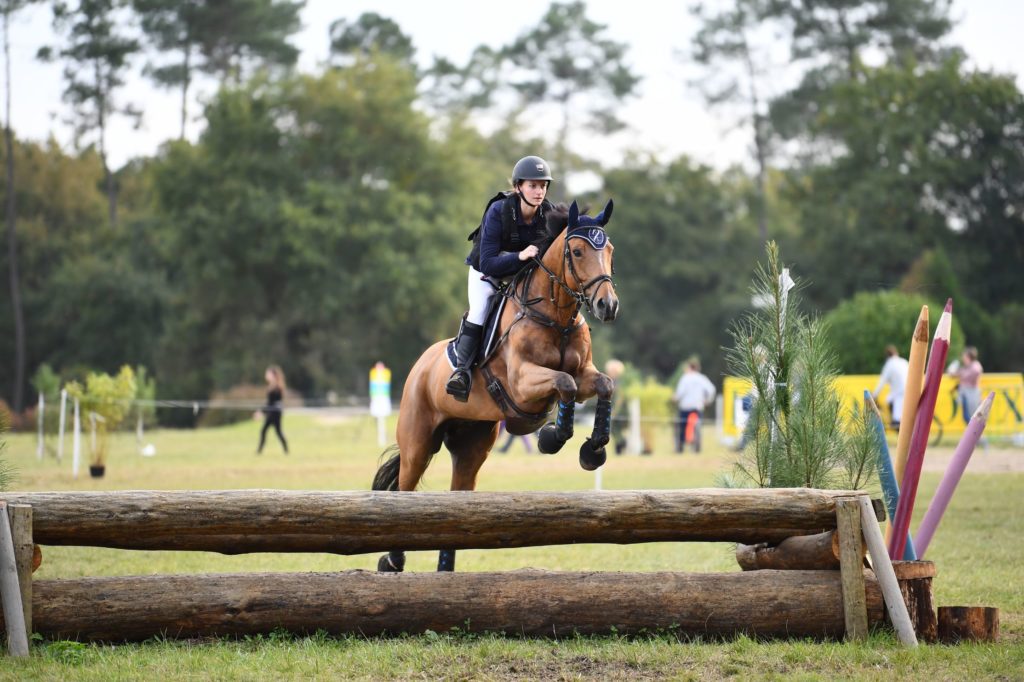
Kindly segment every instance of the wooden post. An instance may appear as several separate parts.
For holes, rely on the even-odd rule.
[[[7,503],[0,500],[0,598],[2,604],[8,643],[8,650],[11,656],[21,657],[28,656],[28,648],[21,597],[16,568],[14,547],[7,512]]]
[[[840,549],[840,566],[842,583],[843,603],[847,640],[858,641],[865,640],[868,635],[868,624],[862,558],[861,510],[856,498],[839,498],[836,502],[837,527]]]
[[[13,540],[15,560],[24,616],[26,636],[31,639],[32,629],[32,573],[34,569],[35,551],[32,535],[32,509],[30,505],[8,505],[8,512]]]
[[[882,591],[886,607],[890,618],[901,642],[908,647],[917,647],[917,638],[892,565],[885,545],[883,536],[875,517],[871,502],[866,494],[857,498],[862,511],[862,533],[870,553],[875,574]]]
[[[944,643],[958,643],[962,641],[980,641],[993,642],[998,639],[999,629],[999,609],[992,607],[945,606],[938,608],[938,638]]]

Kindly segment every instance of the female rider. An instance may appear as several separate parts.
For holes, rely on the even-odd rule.
[[[478,349],[490,301],[496,290],[493,280],[504,280],[514,275],[540,252],[536,243],[546,235],[546,213],[552,207],[546,196],[552,178],[548,163],[538,156],[526,156],[515,164],[512,174],[513,191],[500,193],[489,202],[478,230],[473,233],[474,246],[465,263],[469,265],[468,284],[469,310],[464,318],[456,343],[457,366],[446,384],[446,391],[457,400],[467,402],[472,386],[472,365]]]

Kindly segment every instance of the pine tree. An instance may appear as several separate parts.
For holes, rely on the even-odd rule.
[[[874,446],[871,432],[862,409],[856,406],[846,413],[834,385],[839,370],[823,322],[800,311],[799,301],[800,281],[792,279],[781,261],[776,243],[770,241],[767,247],[768,265],[758,267],[753,294],[758,309],[746,315],[730,329],[735,344],[726,354],[733,374],[749,379],[752,385],[752,404],[744,435],[744,446],[738,455],[733,474],[724,482],[728,486],[842,488],[859,489],[867,485],[874,474]]]

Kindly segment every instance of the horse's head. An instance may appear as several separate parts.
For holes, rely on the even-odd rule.
[[[569,207],[564,239],[565,282],[580,295],[591,312],[602,322],[608,322],[615,319],[618,309],[618,300],[612,280],[614,247],[606,234],[605,227],[612,215],[613,203],[610,199],[603,211],[595,217],[580,214],[578,206],[575,200]]]

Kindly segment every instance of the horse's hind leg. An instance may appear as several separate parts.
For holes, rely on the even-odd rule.
[[[398,426],[399,464],[397,476],[397,491],[410,491],[415,490],[433,456],[440,448],[442,440],[443,426],[436,428],[422,416],[412,415],[403,420],[404,413],[400,417]],[[405,550],[392,550],[386,555],[381,556],[378,562],[378,571],[387,572],[400,572],[405,569]]]
[[[497,438],[499,430],[498,424],[493,422],[460,422],[449,429],[445,437],[445,444],[451,453],[453,462],[451,490],[471,491],[475,489],[478,471],[487,457]],[[439,552],[438,571],[454,571],[455,561],[455,549],[444,549]]]

